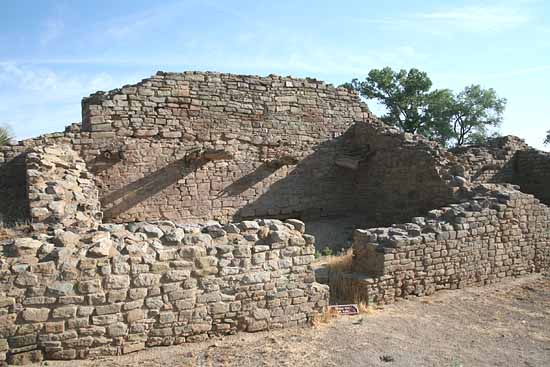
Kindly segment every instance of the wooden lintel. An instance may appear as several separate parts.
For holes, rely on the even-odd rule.
[[[214,150],[210,149],[203,152],[202,156],[208,161],[222,160],[231,159],[233,158],[233,154],[225,150]]]
[[[357,170],[359,166],[359,162],[362,160],[358,158],[348,157],[339,157],[335,159],[335,165],[345,168],[353,170]]]

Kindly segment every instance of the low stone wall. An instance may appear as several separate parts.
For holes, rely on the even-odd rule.
[[[335,297],[359,301],[383,303],[393,302],[396,297],[429,295],[440,289],[455,289],[470,285],[481,285],[495,282],[505,278],[550,269],[550,209],[531,195],[518,192],[514,186],[484,185],[472,192],[472,200],[431,211],[427,217],[415,217],[412,222],[385,228],[373,228],[365,230],[356,230],[353,243],[354,256],[352,274],[335,274],[330,282],[345,284],[331,287]]]
[[[88,171],[85,163],[69,145],[52,146],[42,146],[34,148],[26,155],[26,179],[29,204],[30,219],[35,230],[44,230],[48,228],[79,228],[85,230],[95,228],[101,223],[102,215],[96,186],[93,177]]]
[[[513,178],[513,183],[519,185],[522,191],[535,195],[538,198],[545,204],[550,205],[550,153],[541,151],[534,149],[528,149],[517,153],[515,164],[515,172]]]
[[[304,224],[298,221],[257,220],[221,226],[215,223],[205,226],[177,226],[170,222],[159,223],[103,224],[99,230],[78,235],[69,231],[57,230],[51,235],[39,234],[34,237],[4,241],[0,261],[0,361],[18,364],[46,359],[75,359],[101,355],[115,355],[133,352],[151,346],[176,344],[201,340],[213,335],[232,333],[238,330],[255,331],[306,323],[327,305],[328,287],[316,284],[310,264],[314,257],[313,237],[304,234]]]

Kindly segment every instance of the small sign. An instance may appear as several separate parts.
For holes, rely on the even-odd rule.
[[[330,305],[329,308],[337,313],[341,315],[346,315],[351,316],[360,314],[359,313],[358,306],[355,304],[348,304],[346,305]]]

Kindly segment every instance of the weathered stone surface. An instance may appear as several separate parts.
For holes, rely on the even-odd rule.
[[[118,252],[112,240],[106,238],[99,241],[92,246],[88,251],[88,256],[97,257],[112,257],[117,256]]]
[[[38,350],[34,350],[26,352],[10,355],[9,355],[8,359],[8,363],[12,365],[28,365],[32,363],[37,363],[43,361],[43,355],[42,351]]]
[[[42,245],[42,242],[38,240],[30,238],[16,238],[13,242],[16,256],[35,255],[38,250]]]
[[[43,322],[48,320],[50,312],[50,308],[26,308],[22,313],[22,317],[25,321],[34,322]]]

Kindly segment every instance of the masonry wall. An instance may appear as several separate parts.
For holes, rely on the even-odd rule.
[[[262,77],[212,73],[160,73],[139,83],[106,93],[99,92],[83,100],[83,126],[72,125],[63,133],[51,134],[3,148],[0,164],[0,193],[16,204],[25,201],[24,194],[12,188],[22,185],[24,156],[15,164],[13,158],[27,151],[29,147],[46,143],[69,144],[81,155],[96,178],[105,218],[117,222],[151,219],[168,219],[180,222],[199,222],[214,218],[226,222],[233,219],[259,217],[296,217],[319,216],[342,213],[351,204],[353,187],[348,173],[333,165],[336,154],[349,148],[344,134],[355,121],[367,121],[374,118],[355,93],[314,80],[274,76]],[[190,165],[187,158],[199,150],[224,150],[231,158]],[[4,218],[12,216],[2,209]]]
[[[305,235],[303,223],[296,221],[264,221],[205,226],[178,226],[166,221],[158,224],[136,223],[125,225],[103,225],[99,230],[80,235],[58,229],[53,236],[42,235],[36,238],[20,238],[4,242],[0,271],[0,361],[7,359],[11,363],[26,363],[43,359],[74,359],[102,355],[124,354],[152,346],[177,344],[202,340],[210,336],[232,333],[238,330],[255,331],[306,323],[327,305],[328,289],[314,282],[314,274],[310,265],[314,257],[313,237]]]
[[[0,197],[2,200],[2,205],[0,205],[0,222],[11,225],[30,221],[30,204],[28,196],[27,169],[27,161],[26,156],[28,152],[34,148],[44,145],[53,145],[63,143],[71,146],[75,145],[79,146],[83,140],[79,132],[79,125],[73,124],[67,128],[65,132],[46,134],[36,138],[25,140],[12,144],[0,146]],[[88,142],[93,142],[88,136]],[[101,144],[101,140],[94,143]]]
[[[464,168],[463,172],[460,172],[462,176],[474,182],[489,183],[512,183],[513,181],[515,166],[514,161],[517,154],[530,148],[522,139],[514,136],[505,136],[489,139],[484,145],[465,146],[452,149],[451,152],[456,155],[457,159]]]
[[[428,216],[413,218],[412,222],[385,228],[373,228],[365,230],[356,230],[354,237],[353,274],[338,274],[345,279],[346,286],[331,288],[338,296],[359,301],[386,303],[394,301],[396,297],[429,295],[440,289],[454,289],[472,285],[484,285],[506,278],[550,269],[550,209],[531,195],[522,193],[511,186],[486,185],[477,189],[472,194],[473,200],[431,211]],[[331,281],[336,284],[337,278]]]
[[[232,218],[322,215],[344,211],[352,200],[352,184],[333,163],[336,152],[346,149],[342,136],[353,122],[372,118],[365,105],[360,103],[357,95],[343,88],[339,89],[315,80],[289,78],[244,76],[214,73],[159,73],[139,83],[106,93],[98,93],[83,100],[83,130],[110,137],[114,153],[122,151],[125,157],[118,162],[91,162],[91,169],[97,174],[106,218],[112,218],[116,221],[127,221],[146,218],[167,218],[185,222],[213,218],[225,221]],[[233,158],[191,167],[185,167],[185,155],[195,148],[226,150]],[[86,161],[94,160],[91,151],[83,150]]]
[[[513,183],[520,185],[522,191],[533,194],[545,204],[550,205],[550,153],[532,149],[517,152],[515,163],[515,171],[513,177]]]
[[[393,127],[378,123],[359,123],[354,126],[353,144],[356,148],[356,154],[361,158],[354,177],[355,206],[367,215],[363,225],[381,225],[394,223],[426,212],[432,209],[454,201],[454,195],[460,188],[452,182],[450,154],[435,143],[416,135],[404,133]]]
[[[96,228],[101,222],[102,216],[97,189],[93,177],[87,169],[85,163],[69,145],[46,145],[33,148],[26,154],[26,180],[31,222],[35,230],[55,229],[60,228],[77,230],[82,229],[86,230]]]

